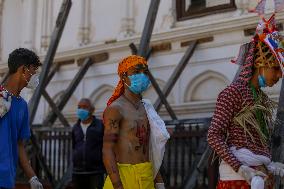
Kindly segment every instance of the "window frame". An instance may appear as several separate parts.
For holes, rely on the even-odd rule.
[[[182,21],[194,18],[205,16],[213,14],[226,12],[236,10],[236,5],[234,0],[230,0],[230,3],[226,4],[219,5],[211,7],[204,7],[203,9],[194,11],[195,10],[185,11],[185,0],[176,0],[176,9],[177,21]]]

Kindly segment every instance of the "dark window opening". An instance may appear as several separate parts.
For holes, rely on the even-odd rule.
[[[214,0],[176,0],[176,2],[177,20],[180,21],[188,19],[193,18],[204,16],[212,14],[221,13],[223,12],[235,10],[236,8],[234,0],[228,0],[228,2],[221,4],[214,2],[213,6],[209,6],[210,2],[208,3],[206,2],[211,1],[213,2]],[[215,6],[214,3],[216,4]]]

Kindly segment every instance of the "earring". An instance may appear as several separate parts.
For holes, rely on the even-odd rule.
[[[258,77],[258,82],[260,87],[266,87],[266,82],[264,76],[260,75]]]

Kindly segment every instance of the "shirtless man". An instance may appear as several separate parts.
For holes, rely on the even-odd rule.
[[[148,76],[146,75],[148,70],[147,63],[144,58],[133,55],[122,60],[119,65],[118,69],[118,73],[120,77],[120,81],[113,95],[109,101],[103,117],[105,126],[103,149],[103,158],[106,169],[109,176],[106,180],[104,187],[106,189],[114,188],[115,189],[143,189],[164,188],[164,184],[161,175],[158,173],[155,180],[152,171],[152,165],[149,158],[149,147],[150,127],[146,112],[142,101],[142,97],[141,93],[147,89],[150,83]],[[154,188],[154,179],[156,184]]]

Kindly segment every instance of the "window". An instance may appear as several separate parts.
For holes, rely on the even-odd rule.
[[[192,18],[204,16],[216,13],[218,13],[235,10],[236,8],[234,1],[235,0],[176,0],[177,20],[180,21]]]

